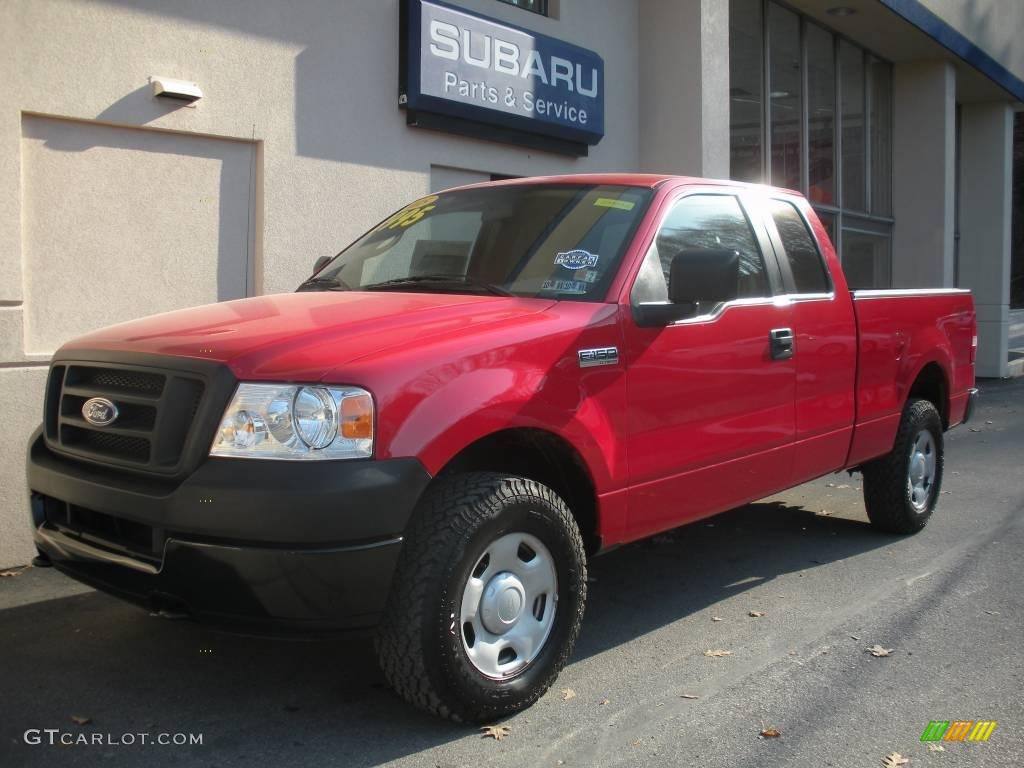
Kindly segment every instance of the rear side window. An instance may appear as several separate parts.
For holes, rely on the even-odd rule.
[[[735,250],[739,255],[739,279],[734,298],[757,298],[770,296],[771,292],[764,261],[750,224],[735,196],[699,194],[686,197],[677,203],[665,220],[646,258],[634,287],[631,299],[633,303],[667,300],[667,286],[672,259],[684,250],[720,249]]]
[[[819,251],[804,220],[792,203],[781,200],[770,200],[769,209],[779,234],[794,278],[796,292],[801,294],[824,293],[829,292],[829,281],[825,266]]]

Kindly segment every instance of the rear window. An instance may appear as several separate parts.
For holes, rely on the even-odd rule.
[[[769,210],[780,236],[795,283],[795,291],[800,294],[827,293],[830,289],[829,279],[822,257],[812,236],[803,218],[791,202],[780,200],[770,200]]]

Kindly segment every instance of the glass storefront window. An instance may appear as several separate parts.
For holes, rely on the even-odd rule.
[[[759,182],[763,177],[762,152],[763,110],[762,93],[763,89],[762,0],[731,0],[729,20],[730,26],[730,150],[731,178],[744,181]]]
[[[868,63],[870,94],[870,123],[871,141],[870,146],[871,168],[871,212],[877,215],[888,216],[892,213],[892,192],[891,187],[892,163],[892,65],[871,56]]]
[[[885,288],[891,286],[891,238],[889,228],[876,225],[868,221],[860,221],[844,216],[841,259],[844,272],[851,290]]]
[[[795,13],[773,3],[769,7],[769,36],[771,139],[771,171],[770,180],[773,185],[794,189],[801,188],[802,79],[801,75],[800,20]]]
[[[809,180],[808,199],[815,204],[833,205],[837,202],[835,192],[835,99],[836,93],[834,43],[832,34],[823,28],[807,23],[805,36],[807,55],[807,80],[809,156],[808,160]]]
[[[731,175],[737,180],[769,183],[802,191],[815,208],[848,271],[851,285],[858,288],[891,286],[893,84],[892,65],[812,19],[773,0],[730,0],[730,121]]]
[[[842,106],[842,197],[841,204],[843,208],[866,211],[866,191],[864,97],[864,55],[862,49],[842,39],[839,51],[840,91]]]

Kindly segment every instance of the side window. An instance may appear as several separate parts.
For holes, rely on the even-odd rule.
[[[794,278],[796,293],[827,293],[829,289],[829,280],[822,257],[804,221],[793,204],[782,200],[771,200],[768,204],[768,209],[774,221],[783,245]]]
[[[753,231],[736,197],[731,195],[700,194],[686,197],[677,203],[664,222],[646,256],[630,297],[633,303],[667,301],[669,272],[674,257],[682,251],[695,250],[734,250],[739,256],[739,278],[733,298],[757,298],[771,296],[771,291],[764,261]]]

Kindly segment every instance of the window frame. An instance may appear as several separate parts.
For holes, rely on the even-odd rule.
[[[807,216],[806,211],[799,198],[794,199],[781,195],[771,195],[765,198],[760,208],[764,225],[767,229],[781,269],[787,297],[792,299],[809,300],[813,299],[834,300],[836,291],[833,276],[820,242]],[[825,292],[802,292],[798,290],[786,248],[768,204],[773,201],[780,202],[791,206],[803,225],[816,252],[825,276],[826,288]]]
[[[769,292],[769,296],[753,298],[739,298],[717,304],[710,312],[676,321],[665,327],[712,322],[716,320],[730,308],[741,306],[757,306],[774,303],[778,297],[785,295],[785,285],[782,272],[774,246],[764,226],[763,217],[752,194],[744,189],[727,189],[703,187],[683,190],[668,197],[656,215],[655,223],[650,232],[649,238],[642,249],[643,255],[638,261],[629,280],[625,303],[632,309],[646,301],[636,295],[637,283],[644,266],[657,244],[657,239],[667,220],[678,205],[688,198],[698,196],[734,197],[749,227],[764,262]]]
[[[522,5],[516,0],[499,0],[497,2],[517,8],[523,11],[536,14],[545,18],[552,18],[551,10],[552,2],[557,2],[557,0],[538,0],[539,9],[535,9]]]

